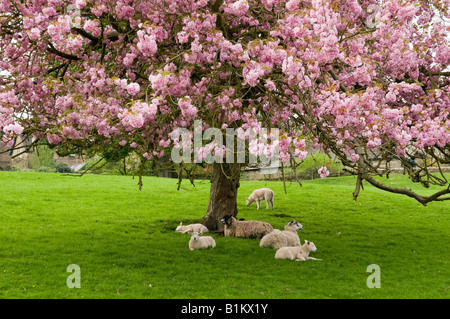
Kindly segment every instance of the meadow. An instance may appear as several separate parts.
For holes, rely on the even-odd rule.
[[[299,262],[274,259],[275,250],[259,247],[257,240],[225,237],[212,233],[218,246],[214,249],[193,251],[188,250],[189,235],[173,232],[177,225],[199,222],[206,212],[210,185],[208,180],[196,180],[195,187],[183,180],[181,189],[177,192],[177,180],[143,176],[143,189],[138,191],[137,180],[129,176],[86,175],[77,177],[53,173],[0,172],[0,299],[119,298],[181,299],[206,298],[230,299],[241,298],[252,299],[355,298],[450,298],[450,202],[434,202],[425,207],[410,198],[381,191],[366,184],[357,201],[351,200],[356,177],[329,178],[304,181],[302,187],[295,183],[287,183],[287,194],[283,194],[283,182],[242,181],[238,197],[239,218],[265,221],[280,229],[293,218],[305,226],[299,233],[302,242],[306,239],[314,242],[318,249],[312,256],[324,260]],[[256,209],[256,205],[245,207],[245,199],[255,188],[269,187],[275,191],[275,210]],[[366,282],[370,273],[366,268],[373,263],[380,267],[381,287],[369,289]],[[66,270],[72,263],[80,266],[81,288],[68,288],[66,282],[71,273]],[[401,184],[407,180],[403,175],[391,175],[390,184]]]

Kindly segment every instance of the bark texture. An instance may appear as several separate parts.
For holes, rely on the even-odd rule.
[[[223,226],[220,220],[226,215],[231,214],[232,216],[236,216],[238,212],[237,207],[237,192],[239,187],[240,169],[240,163],[214,163],[212,167],[211,185],[209,202],[206,215],[201,222],[211,231],[223,231]]]

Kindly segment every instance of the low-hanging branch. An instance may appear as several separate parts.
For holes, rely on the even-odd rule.
[[[414,192],[408,188],[398,188],[389,186],[381,183],[374,179],[372,176],[365,174],[362,178],[375,187],[392,193],[401,194],[411,197],[415,199],[419,202],[425,206],[427,206],[427,203],[434,201],[439,201],[450,200],[450,197],[440,197],[450,193],[450,186],[429,196],[423,196],[418,194]]]

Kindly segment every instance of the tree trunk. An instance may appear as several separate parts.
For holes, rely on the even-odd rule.
[[[202,223],[211,231],[223,231],[223,226],[220,221],[225,215],[229,214],[236,216],[238,212],[237,209],[237,192],[239,187],[240,169],[240,163],[214,163],[212,166],[212,170],[210,194],[208,209],[205,217],[203,218]]]

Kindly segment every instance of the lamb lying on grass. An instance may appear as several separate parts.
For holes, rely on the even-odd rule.
[[[201,233],[209,232],[209,231],[205,225],[199,223],[195,224],[192,224],[185,226],[182,225],[182,222],[180,222],[179,226],[176,227],[175,232],[185,233],[188,232],[203,232]]]
[[[257,221],[249,220],[251,221],[239,221],[231,215],[226,215],[220,220],[224,225],[224,237],[238,237],[259,239],[273,231],[273,227],[269,223],[265,222]]]
[[[267,188],[262,188],[254,191],[253,192],[246,200],[247,207],[248,206],[249,206],[254,202],[258,203],[257,204],[257,209],[261,208],[260,207],[260,202],[263,200],[267,201],[266,202],[266,209],[269,209],[269,203],[270,203],[272,207],[272,211],[274,208],[274,200],[273,202],[274,197],[274,193],[271,189]]]
[[[322,260],[311,257],[308,256],[311,251],[316,252],[317,249],[314,243],[309,241],[305,240],[305,242],[302,246],[292,247],[283,247],[277,250],[276,254],[275,255],[275,259],[287,259],[299,261],[303,261],[308,259],[315,260]]]
[[[277,249],[282,247],[291,246],[300,246],[300,239],[296,231],[303,229],[303,226],[295,220],[293,220],[286,224],[283,231],[276,229],[271,232],[263,237],[260,242],[260,247],[268,247]]]
[[[201,249],[205,249],[210,247],[212,248],[216,247],[216,244],[214,239],[210,236],[205,236],[201,237],[202,233],[194,231],[195,232],[188,232],[188,234],[192,236],[189,242],[189,249],[192,250]]]

